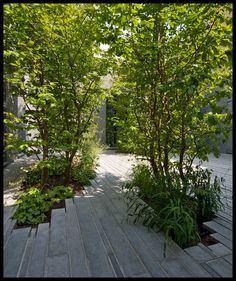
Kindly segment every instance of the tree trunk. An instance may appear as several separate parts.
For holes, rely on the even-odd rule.
[[[158,167],[155,160],[154,147],[153,143],[151,143],[150,146],[150,163],[153,170],[154,175],[157,179],[159,178],[159,174]]]
[[[43,167],[41,175],[41,185],[44,189],[45,185],[49,184],[48,183],[48,169],[47,167]],[[48,160],[48,146],[43,146],[43,160]]]
[[[66,185],[68,185],[71,181],[71,170],[73,159],[77,151],[77,149],[74,149],[69,157],[69,153],[66,153],[67,166],[65,170],[64,183]]]

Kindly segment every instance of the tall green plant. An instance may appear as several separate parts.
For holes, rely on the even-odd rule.
[[[184,183],[184,167],[188,158],[190,164],[196,156],[206,161],[210,152],[218,156],[218,143],[220,139],[226,140],[230,132],[232,116],[219,102],[223,97],[232,97],[232,61],[231,57],[232,49],[232,4],[167,4],[163,3],[149,4],[114,4],[102,7],[108,18],[104,25],[104,41],[110,42],[112,37],[109,50],[114,63],[113,68],[115,80],[112,90],[114,98],[110,101],[117,112],[114,122],[118,129],[118,144],[130,152],[148,157],[156,178],[163,175],[168,176],[171,156],[176,155],[179,159],[179,172]]]
[[[107,66],[106,62],[99,54],[99,37],[101,32],[97,19],[97,10],[96,5],[90,4],[86,5],[82,4],[9,4],[4,6],[4,78],[11,83],[12,94],[23,98],[26,108],[22,117],[13,121],[23,130],[29,131],[33,129],[38,131],[31,140],[23,140],[17,139],[12,135],[8,135],[8,144],[7,148],[30,153],[42,154],[45,164],[42,170],[42,185],[47,184],[48,176],[47,160],[55,153],[62,153],[67,161],[67,166],[65,172],[65,183],[69,182],[71,175],[71,165],[77,150],[81,148],[86,136],[94,125],[94,119],[101,103],[107,94],[101,87],[101,76],[106,74]],[[13,123],[12,118],[6,118],[5,122],[9,125]]]

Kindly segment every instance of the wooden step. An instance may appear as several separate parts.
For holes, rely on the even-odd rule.
[[[207,247],[213,252],[215,256],[219,257],[231,254],[232,252],[231,250],[224,245],[220,243],[216,243],[218,244],[211,245]]]
[[[189,254],[191,256],[197,261],[201,262],[210,260],[211,258],[212,260],[212,256],[206,251],[202,248],[200,246],[196,245],[196,246],[189,247],[185,249],[185,252]]]
[[[216,223],[218,222],[212,221],[207,221],[209,222],[205,222],[204,221],[203,226],[211,232],[216,232],[220,234],[229,240],[232,241],[232,231],[227,228],[226,228],[220,224]]]
[[[212,268],[219,276],[224,277],[232,277],[233,272],[232,265],[231,265],[222,257],[207,262],[206,264]]]
[[[39,224],[37,228],[37,232],[34,243],[31,256],[26,274],[26,277],[44,277],[45,265],[49,240],[49,223],[42,223],[44,224]]]
[[[232,250],[232,241],[229,240],[220,234],[218,233],[214,233],[209,235],[216,241],[221,243],[231,250]]]
[[[21,263],[27,240],[29,236],[31,228],[27,227],[28,228],[14,229],[9,238],[5,248],[4,251],[4,277],[16,277],[18,276],[18,272],[20,268]]]
[[[87,258],[85,253],[84,246],[78,220],[74,202],[73,199],[67,199],[65,200],[66,208],[66,232],[68,249],[69,255],[70,267],[71,277],[89,277],[90,275],[87,262]]]
[[[21,266],[19,272],[18,277],[26,277],[27,270],[29,263],[31,259],[32,252],[35,239],[36,232],[36,228],[32,228],[31,231],[29,238],[28,238],[26,246],[22,260]]]
[[[76,205],[76,210],[77,214],[83,241],[88,264],[91,276],[96,277],[116,277],[113,267],[110,260],[108,256],[102,240],[91,213],[89,209],[88,200],[90,198],[83,197],[79,198],[73,198]]]

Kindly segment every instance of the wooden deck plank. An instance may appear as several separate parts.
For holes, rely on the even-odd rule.
[[[12,232],[4,250],[4,277],[17,277],[18,275],[18,271],[19,271],[22,260],[23,255],[28,237],[30,232],[30,228],[25,228],[21,229],[16,229]]]
[[[38,225],[37,231],[35,239],[31,257],[28,267],[26,275],[26,277],[44,277],[45,265],[46,259],[49,240],[49,223],[44,223]]]
[[[36,228],[32,228],[31,230],[30,237],[28,238],[24,254],[22,260],[23,260],[19,271],[18,277],[25,277],[27,272],[28,266],[31,258],[33,246],[35,240]]]
[[[90,275],[87,262],[87,258],[85,252],[78,221],[74,203],[72,199],[67,199],[65,200],[66,208],[66,231],[68,250],[69,255],[70,267],[71,277],[89,277]]]
[[[194,275],[197,276],[208,277],[210,276],[207,271],[202,268],[202,267],[198,265],[193,263],[190,257],[185,254],[184,253],[180,248],[175,249],[177,245],[174,242],[172,246],[173,250],[170,253],[170,257],[177,250],[178,250],[178,259],[180,259],[180,264],[181,262],[185,265],[185,269],[187,268],[188,272],[190,272]],[[95,181],[98,182],[98,186],[100,187],[102,186],[104,190],[104,193],[108,196],[110,200],[107,200],[107,202],[112,202],[111,206],[116,206],[117,210],[120,211],[122,210],[122,217],[118,217],[118,221],[122,223],[121,224],[122,226],[125,222],[123,218],[127,216],[126,210],[127,208],[123,200],[117,200],[115,201],[111,195],[114,191],[113,186],[111,185],[106,186],[105,181],[108,180],[104,178],[100,179],[98,175]],[[163,251],[164,240],[162,236],[162,240],[161,244],[163,246],[155,251],[161,254]],[[143,226],[133,224],[132,227],[138,230],[138,228]],[[152,254],[153,245],[152,245],[147,252]],[[144,233],[143,245],[147,239],[147,238]],[[134,235],[131,235],[130,243],[132,243]],[[117,212],[113,213],[116,217],[118,215]],[[160,257],[158,256],[159,259],[155,260],[156,261],[160,261]],[[142,257],[142,253],[139,254],[140,258]],[[167,270],[166,270],[168,274],[168,266],[166,266]],[[169,251],[169,247],[167,247],[167,252]],[[146,265],[147,269],[150,264],[149,264]],[[173,274],[172,270],[169,274]],[[102,180],[103,184],[100,184]],[[109,186],[112,186],[112,188],[109,188]],[[175,245],[175,248],[173,248],[173,245]],[[159,274],[163,272],[161,270]],[[147,227],[145,230],[148,231]],[[188,275],[190,273],[187,273],[187,277]],[[157,239],[157,236],[154,238]],[[161,269],[163,270],[162,266]]]
[[[232,226],[233,228],[232,223],[230,223],[227,221],[221,218],[217,217],[212,220],[223,226],[226,228],[227,228],[232,231]]]
[[[223,257],[223,258],[232,265],[232,254],[228,255]]]
[[[61,254],[63,255],[51,256],[47,257],[45,273],[45,277],[55,277],[59,278],[66,277],[70,277],[69,266],[69,262],[68,255],[66,254]]]
[[[13,207],[4,207],[4,226],[7,222],[8,221],[9,221],[11,216],[13,215],[16,209],[16,206],[11,206]]]
[[[231,241],[232,241],[232,231],[231,231],[227,228],[226,228],[219,224],[214,221],[203,222],[204,227],[208,229],[213,232],[216,232],[220,234]]]
[[[212,255],[211,255],[206,251],[197,245],[195,246],[189,247],[185,249],[185,252],[189,254],[191,256],[197,261],[201,262],[210,260],[211,258],[212,260]]]
[[[215,256],[219,257],[231,254],[232,252],[231,250],[221,243],[215,243],[217,244],[209,245],[208,247],[214,254]]]
[[[91,273],[91,276],[96,277],[115,277],[116,275],[113,268],[110,260],[108,256],[102,240],[94,222],[93,218],[89,210],[88,201],[86,201],[90,199],[81,197],[82,198],[75,198],[74,203],[75,201],[78,219],[80,226],[82,237],[84,244],[85,252],[87,257],[89,269]]]
[[[214,233],[209,235],[212,237],[217,241],[221,243],[231,250],[232,250],[232,241],[229,240],[223,236],[218,233]]]
[[[112,215],[111,210],[109,210],[105,204],[105,201],[100,200],[104,194],[97,194],[96,198],[91,196],[90,201],[95,213],[94,214],[99,220],[103,228],[106,235],[110,242],[116,256],[121,267],[125,277],[149,277],[151,276],[142,262],[139,258],[123,232],[119,225],[114,219]]]
[[[212,260],[206,263],[214,270],[214,271],[222,277],[232,277],[232,265],[231,265],[223,258],[217,258],[219,259]]]
[[[16,220],[9,219],[7,223],[5,224],[4,229],[4,233],[3,237],[4,243],[4,249],[14,228],[16,223]]]
[[[66,236],[65,227],[65,209],[53,209],[51,213],[51,221],[50,230],[49,243],[48,256],[50,257],[67,254]]]
[[[112,193],[113,189],[111,187],[106,193],[105,191],[105,196],[102,198],[104,203],[108,208],[110,213],[114,216],[114,218],[126,236],[132,246],[150,273],[152,277],[167,277],[168,275],[166,271],[161,267],[159,262],[157,258],[153,252],[152,249],[147,246],[144,240],[139,237],[135,230],[138,226],[137,225],[129,224],[126,222],[124,214],[124,205],[119,204],[117,209],[117,203],[121,203],[124,201],[116,200],[116,204],[114,200],[114,196]],[[104,190],[106,185],[103,185]],[[125,208],[126,211],[126,205]]]

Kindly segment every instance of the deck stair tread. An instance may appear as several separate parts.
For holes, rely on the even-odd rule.
[[[4,249],[6,245],[15,226],[16,224],[16,220],[9,219],[7,224],[4,227],[4,233],[3,237],[4,243]]]
[[[226,256],[224,256],[224,259],[230,263],[232,266],[232,254]]]
[[[81,234],[83,238],[84,243],[84,247],[87,258],[88,265],[90,270],[91,276],[96,277],[115,277],[116,275],[111,262],[107,254],[106,249],[103,243],[102,239],[96,226],[96,224],[89,208],[88,202],[88,198],[75,198],[76,210],[79,222],[81,226]]]
[[[232,277],[232,265],[231,265],[222,257],[220,258],[219,258],[206,262],[207,265],[211,267],[214,271],[222,277]]]
[[[218,233],[213,233],[209,235],[212,237],[213,237],[213,239],[221,243],[231,250],[232,252],[232,241],[229,240],[220,234]]]
[[[101,184],[100,185],[93,182],[94,187],[100,188],[102,187],[104,191],[104,192],[110,200],[106,200],[107,203],[110,207],[110,213],[112,213],[112,208],[117,207],[117,209],[115,213],[113,210],[114,216],[119,217],[118,221],[122,221],[122,216],[118,216],[117,212],[121,212],[121,210],[125,209],[123,215],[122,213],[123,217],[124,218],[126,207],[124,208],[125,205],[123,201],[119,200],[114,201],[112,194],[114,191],[114,189],[109,189],[109,184],[104,178],[100,179],[99,176],[96,178],[96,182]],[[187,270],[191,272],[191,274],[196,274],[196,276],[209,276],[205,270],[200,267],[202,266],[194,265],[191,262],[191,258],[190,258],[186,255],[182,254],[184,253],[179,247],[178,249],[179,253],[176,257],[176,262],[180,263],[184,261],[185,267],[187,267]],[[157,246],[156,252],[161,253],[159,252],[163,252],[164,240],[162,239]],[[151,254],[153,248],[153,244],[150,246],[148,251],[143,249],[139,255],[142,259],[143,252]],[[164,264],[166,268],[167,273],[174,274],[171,270],[171,268],[165,260]],[[134,234],[127,235],[128,239],[130,236],[130,242],[132,243],[134,242],[133,237],[135,237]],[[172,246],[172,251],[168,253],[173,256],[173,253],[176,252],[176,247]],[[142,245],[146,245],[145,241],[149,239],[145,239],[145,233],[143,233],[144,235],[144,239]],[[158,235],[156,235],[155,240],[159,239]],[[131,225],[129,226],[133,228],[133,230],[135,225]],[[143,258],[144,263],[145,261],[147,257]],[[124,226],[124,222],[120,224],[122,225],[120,226]],[[136,248],[140,247],[137,243]],[[162,272],[164,268],[163,268],[161,272],[158,273],[164,274]],[[189,275],[189,272],[184,272]],[[111,204],[112,200],[114,204]],[[105,197],[102,198],[105,200]],[[147,228],[144,229],[147,231]],[[127,229],[127,227],[123,229]],[[135,244],[134,247],[135,249]],[[160,257],[159,260],[160,262]],[[180,262],[179,260],[180,257]]]
[[[151,277],[147,270],[131,245],[125,234],[122,230],[119,225],[114,219],[111,212],[107,207],[104,201],[102,201],[102,195],[98,194],[98,196],[89,198],[91,208],[93,208],[94,214],[96,216],[98,223],[100,223],[114,251],[114,254],[117,258],[121,268],[125,275],[125,276],[130,277],[134,276]]]
[[[209,249],[212,250],[212,251],[214,254],[215,255],[218,257],[219,257],[231,254],[232,252],[231,250],[224,245],[220,243],[218,243],[208,246]]]
[[[18,277],[25,277],[27,272],[28,266],[31,259],[32,252],[35,239],[36,232],[36,228],[32,228],[30,234],[29,238],[28,238],[24,253],[23,257],[22,258],[21,266],[18,275]]]
[[[31,229],[29,227],[25,228],[19,229],[14,229],[10,236],[8,241],[4,250],[4,277],[14,277],[18,276],[18,272],[20,268],[21,263],[28,237]]]
[[[207,221],[209,222],[204,222],[203,225],[204,227],[212,232],[216,232],[220,234],[231,241],[232,241],[232,231],[218,223],[214,221]]]
[[[84,277],[89,277],[90,275],[87,262],[87,259],[84,248],[81,232],[77,215],[75,208],[75,205],[73,199],[67,199],[65,200],[66,208],[66,228],[67,244],[69,256],[69,260],[70,266],[71,277],[75,277],[79,276]]]
[[[211,255],[201,247],[198,245],[190,247],[189,247],[185,249],[185,252],[189,254],[191,256],[196,260],[200,262],[205,261],[212,259],[212,255]]]
[[[46,259],[49,240],[49,223],[38,224],[37,232],[35,238],[31,256],[26,275],[26,277],[44,277],[45,265]]]

